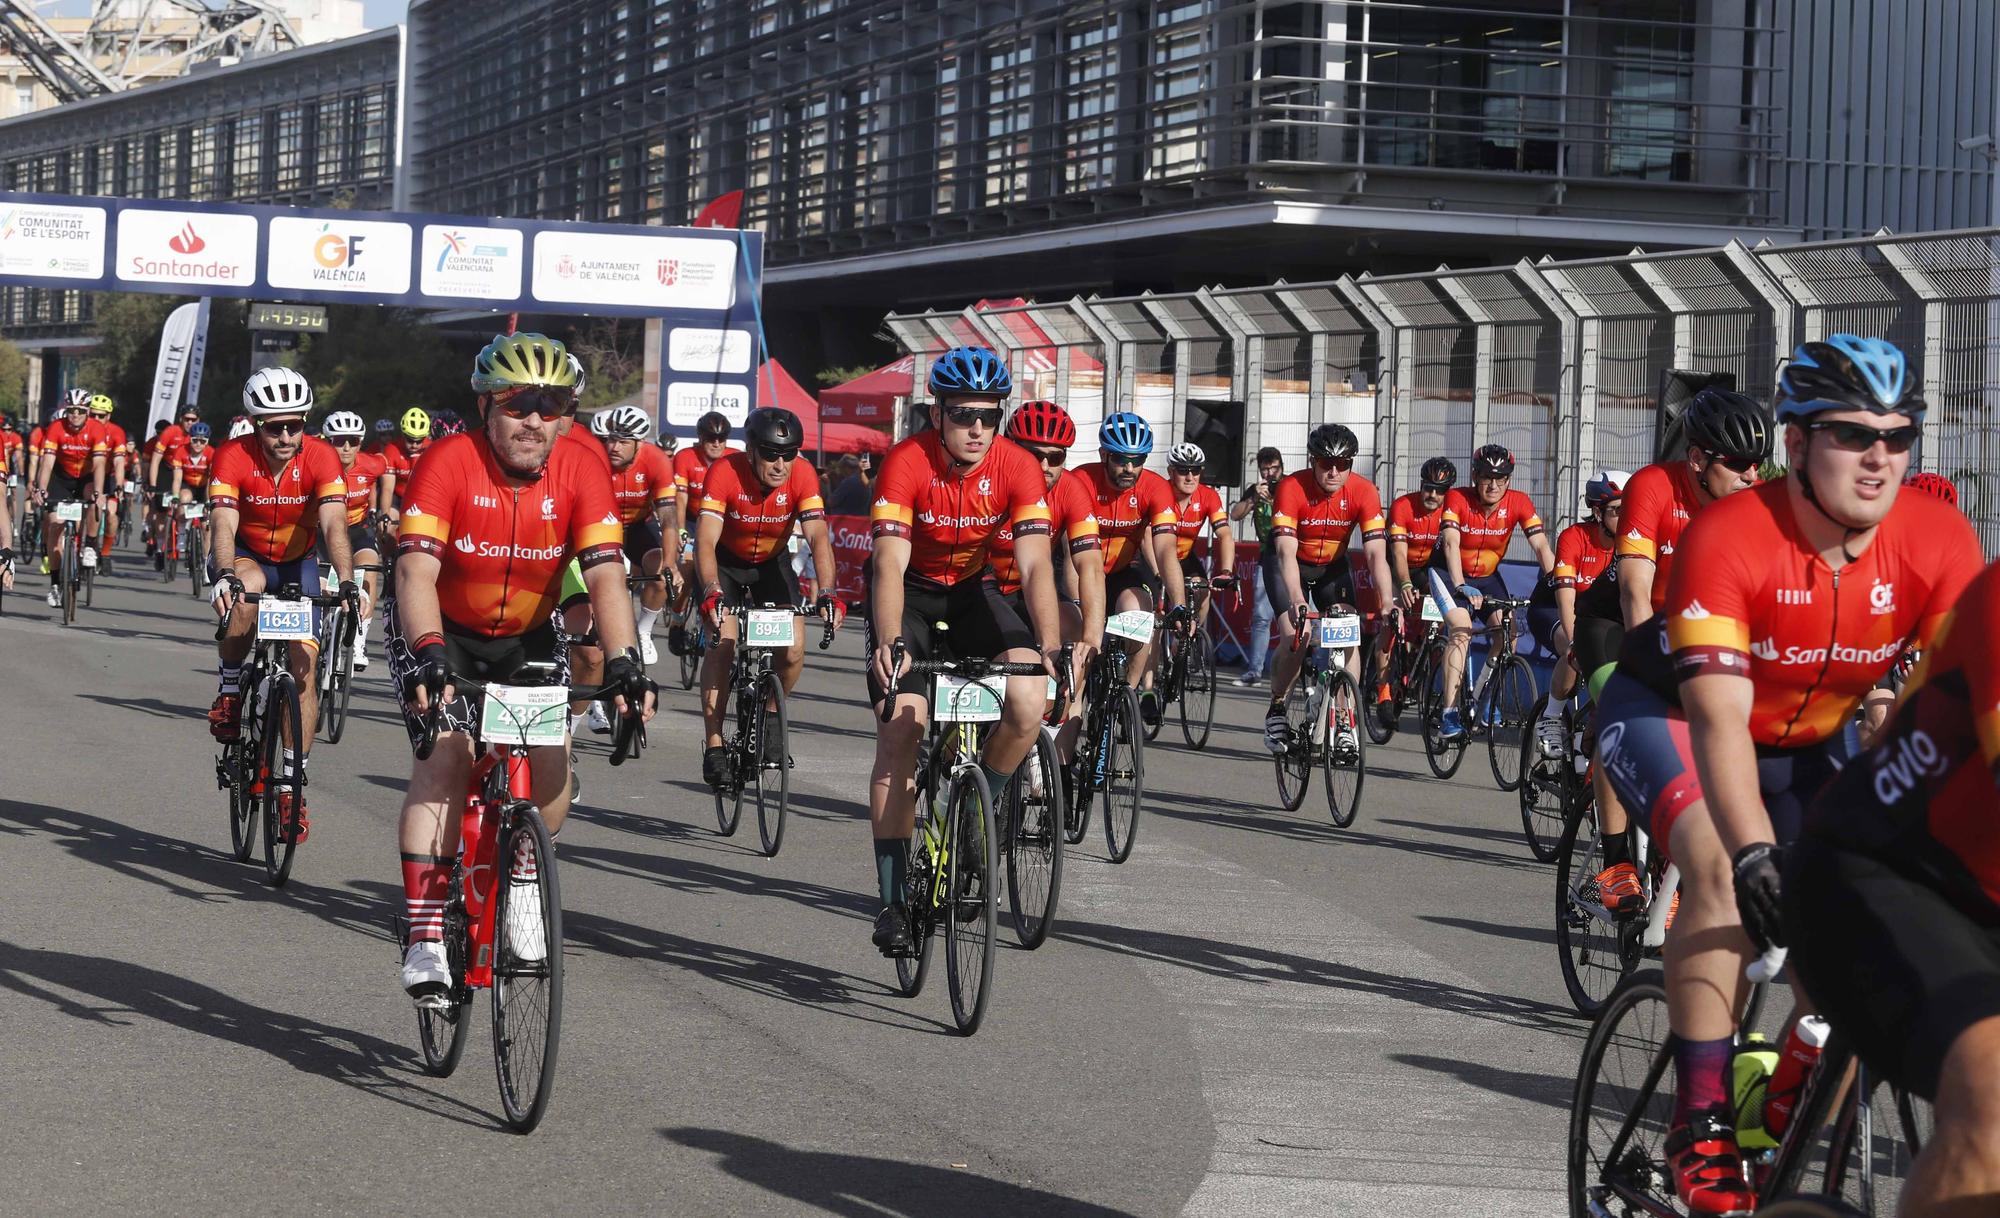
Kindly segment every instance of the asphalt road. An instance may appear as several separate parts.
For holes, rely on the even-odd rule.
[[[582,745],[585,796],[558,848],[566,910],[567,1003],[557,1091],[542,1129],[523,1138],[501,1127],[482,995],[464,1065],[445,1081],[424,1074],[388,928],[401,896],[394,825],[410,757],[379,660],[362,679],[347,739],[312,756],[313,831],[284,890],[233,859],[205,724],[215,661],[205,606],[128,562],[71,629],[58,626],[29,575],[0,611],[0,1026],[0,1089],[9,1123],[7,1210],[35,1214],[143,1211],[402,1213],[506,1198],[518,1212],[923,1215],[1559,1215],[1568,1090],[1585,1026],[1568,1012],[1552,941],[1552,869],[1527,855],[1516,810],[1473,754],[1454,783],[1436,783],[1404,744],[1373,751],[1363,810],[1351,830],[1332,828],[1317,785],[1298,814],[1281,813],[1256,728],[1262,700],[1228,690],[1208,750],[1149,749],[1147,803],[1131,861],[1107,864],[1100,831],[1069,853],[1058,928],[1039,952],[1003,947],[989,1020],[974,1039],[953,1034],[941,967],[921,997],[905,1001],[868,939],[874,888],[862,799],[873,740],[861,691],[858,629],[812,660],[792,704],[795,811],[780,858],[754,853],[754,824],[720,839],[699,770],[693,695],[671,691],[643,762],[613,770],[596,739]]]

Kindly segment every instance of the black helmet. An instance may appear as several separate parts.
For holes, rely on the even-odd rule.
[[[727,417],[718,411],[711,411],[698,418],[696,425],[697,436],[702,442],[728,438],[731,426]]]
[[[795,451],[801,446],[803,439],[803,426],[798,416],[789,410],[775,407],[762,407],[751,412],[746,420],[745,433],[748,442],[761,447]]]
[[[1711,387],[1698,392],[1684,409],[1680,421],[1685,442],[1726,460],[1764,462],[1772,453],[1772,424],[1763,407],[1749,395],[1717,387]]]
[[[1424,463],[1420,471],[1420,486],[1426,490],[1448,490],[1455,484],[1457,472],[1454,463],[1440,456],[1431,458]]]
[[[1510,478],[1515,468],[1515,460],[1510,450],[1500,444],[1487,444],[1476,450],[1472,460],[1472,470],[1474,478]]]
[[[1330,423],[1319,425],[1312,430],[1308,438],[1308,452],[1312,458],[1352,458],[1358,451],[1358,439],[1352,431],[1343,425]]]

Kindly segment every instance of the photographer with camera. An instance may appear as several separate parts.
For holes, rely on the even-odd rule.
[[[1275,447],[1266,446],[1256,453],[1258,480],[1249,485],[1229,513],[1230,520],[1237,523],[1249,517],[1261,551],[1267,545],[1272,526],[1275,487],[1285,474],[1282,452]],[[1233,683],[1239,687],[1248,688],[1261,683],[1265,674],[1274,611],[1263,587],[1258,564],[1240,564],[1240,585],[1243,595],[1250,598],[1252,614],[1248,640],[1249,654],[1244,671]]]

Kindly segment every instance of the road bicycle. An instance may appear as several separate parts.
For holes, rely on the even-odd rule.
[[[1490,768],[1501,791],[1516,792],[1522,784],[1525,758],[1535,755],[1524,746],[1522,732],[1532,728],[1538,694],[1537,682],[1530,664],[1515,645],[1520,637],[1518,616],[1529,604],[1529,600],[1487,595],[1481,607],[1481,614],[1496,610],[1502,615],[1498,627],[1488,629],[1488,658],[1474,720],[1485,730]]]
[[[1590,763],[1585,741],[1592,715],[1582,706],[1580,693],[1567,698],[1557,717],[1562,747],[1551,755],[1542,750],[1538,729],[1550,695],[1538,696],[1528,723],[1523,727],[1521,747],[1528,760],[1518,791],[1523,830],[1530,852],[1539,862],[1553,861],[1558,855],[1559,845],[1570,816],[1591,800],[1589,781]]]
[[[338,744],[344,734],[352,692],[354,646],[359,618],[343,601],[321,616],[316,681],[319,695],[316,734],[323,733],[328,744]],[[384,571],[384,564],[357,564],[352,567],[358,580],[363,573]]]
[[[74,625],[80,602],[84,607],[90,604],[94,587],[93,570],[84,565],[81,558],[81,535],[86,506],[82,501],[68,500],[49,506],[50,515],[59,522],[59,540],[52,564],[51,576],[60,592],[59,617],[64,626]]]
[[[1169,706],[1177,706],[1182,735],[1189,748],[1203,750],[1211,734],[1217,683],[1212,642],[1206,631],[1196,626],[1179,633],[1161,650],[1155,688],[1160,715],[1144,729],[1147,742],[1155,741],[1163,727]],[[1185,576],[1187,601],[1199,620],[1199,605],[1213,585],[1204,576]]]
[[[1556,942],[1566,988],[1579,1014],[1597,1015],[1620,981],[1661,948],[1674,911],[1679,879],[1678,869],[1667,863],[1663,852],[1652,850],[1648,836],[1636,826],[1630,827],[1631,856],[1639,876],[1641,895],[1637,909],[1617,914],[1604,906],[1598,878],[1605,865],[1604,839],[1594,804],[1586,802],[1569,819],[1556,850],[1555,901]]]
[[[1349,827],[1356,817],[1364,778],[1366,738],[1359,721],[1365,714],[1358,683],[1346,668],[1349,655],[1362,646],[1361,620],[1349,605],[1337,605],[1325,615],[1306,613],[1297,620],[1291,646],[1295,651],[1307,642],[1308,631],[1316,625],[1300,674],[1283,701],[1286,723],[1284,747],[1273,756],[1280,802],[1287,811],[1295,811],[1303,804],[1316,763],[1323,770],[1329,814],[1336,827]]]
[[[1432,671],[1442,660],[1444,641],[1443,617],[1433,600],[1427,596],[1419,602],[1423,630],[1414,636],[1399,628],[1392,641],[1385,675],[1380,649],[1370,646],[1365,652],[1363,688],[1372,693],[1387,683],[1391,693],[1390,712],[1385,718],[1373,707],[1364,718],[1370,742],[1386,746],[1396,733],[1403,715],[1421,701]],[[1386,622],[1377,629],[1389,629]]]
[[[1093,659],[1084,679],[1083,722],[1075,757],[1065,769],[1064,838],[1069,845],[1080,844],[1088,830],[1091,805],[1102,794],[1105,835],[1110,862],[1121,863],[1131,856],[1144,790],[1144,733],[1137,694],[1128,683],[1130,655],[1115,639],[1144,644],[1152,639],[1156,621],[1151,611],[1137,610],[1111,615],[1106,621],[1105,646]]]
[[[797,617],[811,611],[808,606],[738,604],[724,609],[738,619],[738,639],[725,692],[725,705],[733,708],[733,730],[725,733],[727,768],[723,781],[713,789],[719,832],[732,837],[741,821],[747,792],[756,805],[762,851],[766,857],[775,857],[782,843],[788,809],[790,763],[786,701],[782,682],[774,667],[774,655],[795,645]],[[819,647],[824,651],[831,644],[836,627],[826,619]]]

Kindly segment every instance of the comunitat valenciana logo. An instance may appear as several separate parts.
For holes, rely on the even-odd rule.
[[[366,272],[356,265],[362,256],[363,235],[350,235],[334,232],[330,221],[313,240],[312,249],[314,260],[317,264],[312,273],[314,280],[330,282],[357,282],[366,279]]]

